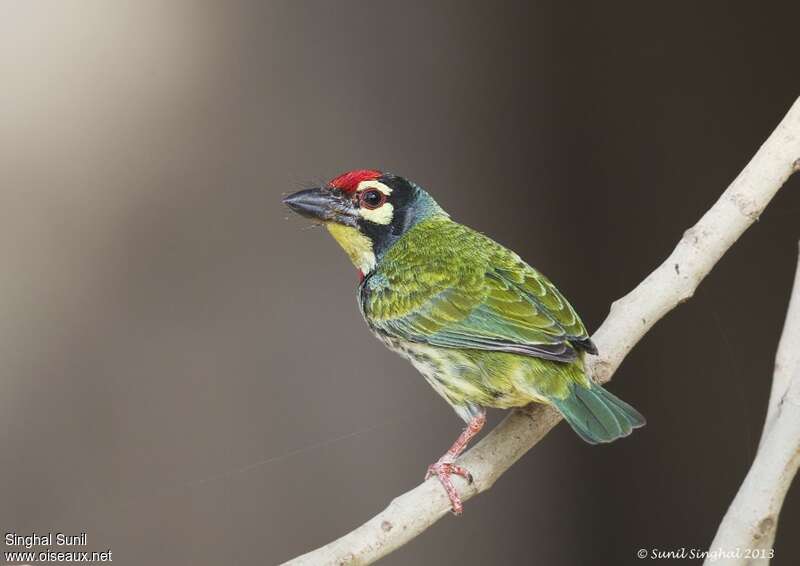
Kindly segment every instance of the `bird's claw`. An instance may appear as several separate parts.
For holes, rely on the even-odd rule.
[[[434,476],[434,475],[439,476],[443,474],[451,475],[454,474],[462,477],[471,485],[474,481],[473,476],[467,469],[450,462],[438,462],[429,466],[425,478],[426,480]]]
[[[460,497],[452,482],[451,477],[454,474],[460,476],[466,480],[469,484],[473,484],[473,478],[470,472],[466,469],[453,463],[451,460],[444,458],[429,466],[425,478],[426,480],[434,476],[436,476],[445,490],[451,503],[452,512],[456,515],[460,515],[463,511],[463,505]]]

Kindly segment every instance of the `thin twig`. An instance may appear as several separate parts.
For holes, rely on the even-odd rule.
[[[774,542],[779,514],[788,489],[800,466],[800,257],[793,289],[776,359],[770,403],[761,441],[753,463],[739,490],[721,523],[710,549],[706,564],[737,566],[756,564],[768,564],[774,553]]]

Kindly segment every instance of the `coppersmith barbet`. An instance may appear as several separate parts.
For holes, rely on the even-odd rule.
[[[485,423],[485,407],[512,408],[535,402],[554,405],[581,438],[592,444],[612,441],[645,424],[642,414],[586,377],[583,356],[598,352],[576,312],[552,283],[513,252],[480,233],[453,221],[425,190],[404,178],[374,170],[355,170],[334,178],[326,186],[300,191],[284,198],[285,204],[301,215],[323,222],[359,271],[358,304],[368,326],[385,345],[407,358],[468,425],[453,445],[428,471],[427,477],[436,475],[447,492],[456,515],[462,511],[462,502],[451,480],[452,473],[472,480],[468,472],[454,462]]]

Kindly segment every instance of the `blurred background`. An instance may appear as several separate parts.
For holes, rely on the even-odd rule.
[[[448,447],[463,425],[413,368],[370,336],[355,306],[356,272],[331,239],[281,207],[280,196],[354,168],[373,167],[405,175],[429,189],[452,216],[512,248],[555,280],[594,330],[610,306],[652,270],[738,173],[800,93],[796,29],[800,6],[747,3],[643,3],[283,2],[91,2],[0,2],[0,528],[4,532],[87,532],[87,550],[111,550],[116,564],[275,564],[325,543],[363,522],[421,480],[426,467]],[[644,412],[650,424],[627,439],[603,448],[585,445],[563,424],[502,477],[490,492],[468,502],[463,518],[445,518],[383,564],[635,564],[637,549],[707,548],[754,455],[766,409],[773,364],[797,255],[800,178],[796,176],[705,281],[694,299],[668,316],[631,353],[609,388]],[[800,551],[800,491],[795,485],[786,502],[776,542],[776,564],[797,564]]]

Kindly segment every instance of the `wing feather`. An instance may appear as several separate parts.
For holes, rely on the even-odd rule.
[[[380,264],[374,276],[367,279],[362,286],[362,304],[367,320],[376,331],[405,340],[449,348],[463,348],[506,352],[566,362],[576,359],[577,349],[596,352],[585,328],[574,310],[550,281],[511,252],[483,235],[448,220],[427,230],[418,241],[405,237],[397,242]],[[418,225],[414,231],[425,228]]]

